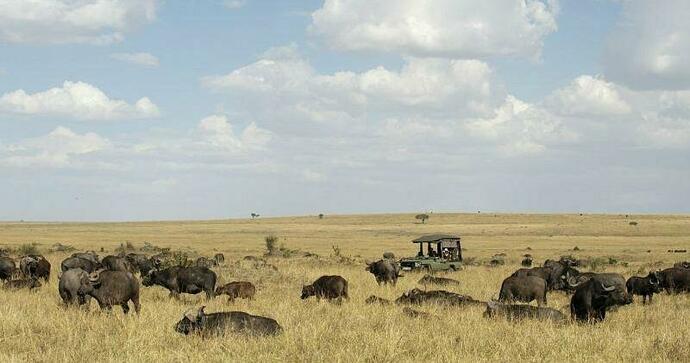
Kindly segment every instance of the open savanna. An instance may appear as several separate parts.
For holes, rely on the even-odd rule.
[[[690,259],[688,253],[668,253],[668,249],[690,249],[690,216],[488,214],[476,214],[433,214],[426,224],[417,223],[412,214],[274,218],[238,220],[122,223],[0,223],[0,247],[12,248],[33,243],[53,263],[51,282],[36,291],[0,291],[0,361],[133,361],[288,361],[292,362],[353,361],[383,362],[441,361],[690,361],[690,296],[660,294],[647,307],[637,301],[609,314],[604,322],[596,325],[567,324],[561,325],[532,321],[517,323],[484,319],[482,307],[452,308],[424,305],[418,308],[435,316],[427,319],[406,317],[399,306],[367,306],[363,300],[373,294],[392,300],[415,286],[422,274],[406,273],[395,287],[379,287],[365,269],[364,261],[379,258],[384,251],[394,252],[398,257],[414,255],[416,249],[410,240],[424,233],[442,232],[462,235],[465,258],[475,258],[474,264],[447,276],[460,280],[462,285],[448,289],[485,301],[497,296],[501,281],[518,267],[523,254],[532,253],[536,263],[570,253],[579,257],[613,257],[619,263],[599,267],[605,271],[620,272],[626,277],[669,266],[678,261]],[[226,255],[225,265],[216,269],[220,284],[239,279],[252,281],[259,287],[255,300],[230,303],[223,296],[207,302],[202,296],[184,295],[180,301],[172,300],[162,287],[142,288],[142,314],[125,316],[118,306],[110,313],[101,313],[93,302],[90,312],[63,308],[56,289],[60,261],[70,253],[48,251],[54,243],[68,244],[80,250],[97,250],[103,257],[128,240],[137,248],[148,242],[157,246],[195,252],[208,256],[220,251]],[[282,336],[267,338],[252,338],[234,335],[207,339],[180,335],[172,328],[186,309],[206,305],[206,312],[238,310],[274,318],[285,328]],[[299,300],[302,285],[326,274],[340,274],[349,281],[350,300],[340,305],[312,300]],[[286,248],[314,253],[319,257],[265,257],[278,271],[242,259],[245,255],[263,256],[266,235],[276,235]],[[562,293],[549,293],[549,306],[567,312],[568,296]],[[505,266],[489,267],[485,264],[495,253],[507,254]],[[342,257],[336,257],[334,245]]]

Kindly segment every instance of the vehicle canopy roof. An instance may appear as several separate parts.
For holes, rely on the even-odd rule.
[[[447,234],[432,234],[428,235],[424,235],[411,241],[414,243],[436,243],[446,241],[458,241],[462,238],[460,236]]]

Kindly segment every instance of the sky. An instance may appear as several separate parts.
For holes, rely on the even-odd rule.
[[[636,0],[425,0],[219,0],[215,1],[149,0],[0,0],[0,220],[51,221],[110,221],[234,218],[256,213],[265,216],[396,212],[491,211],[495,212],[690,213],[690,2],[682,0],[652,1]]]

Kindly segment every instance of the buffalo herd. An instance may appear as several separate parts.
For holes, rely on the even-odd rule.
[[[393,302],[373,295],[364,301],[369,304],[414,304],[431,303],[451,306],[486,305],[485,317],[502,317],[511,321],[529,318],[559,322],[568,321],[566,315],[555,309],[547,307],[547,292],[561,291],[572,295],[570,303],[570,319],[583,322],[601,322],[613,307],[632,303],[634,295],[642,296],[642,304],[651,303],[653,295],[662,291],[670,293],[690,292],[690,264],[682,262],[663,270],[650,272],[646,277],[633,276],[626,281],[622,275],[615,273],[579,272],[575,261],[561,257],[561,260],[546,260],[541,267],[521,268],[504,279],[500,287],[497,300],[482,302],[469,296],[443,290],[427,290],[426,285],[460,285],[460,281],[426,274],[418,283],[426,288],[409,290]],[[93,298],[104,311],[118,304],[126,315],[129,311],[131,302],[136,313],[140,312],[140,284],[148,288],[155,285],[168,289],[170,297],[178,299],[181,294],[205,294],[207,300],[220,295],[227,295],[229,303],[239,299],[254,299],[257,288],[249,281],[236,281],[217,286],[217,274],[210,268],[224,263],[225,259],[221,253],[209,258],[201,257],[189,264],[181,265],[171,261],[170,255],[160,254],[149,257],[143,254],[132,253],[107,256],[101,259],[96,252],[89,251],[72,254],[61,262],[58,291],[64,305],[88,307]],[[207,313],[201,308],[186,311],[174,329],[181,334],[217,335],[229,331],[257,335],[277,335],[283,330],[274,319],[238,311]],[[42,286],[40,280],[49,281],[51,265],[42,255],[28,255],[19,258],[19,268],[12,258],[0,256],[0,280],[4,280],[4,289],[33,289]],[[312,297],[340,303],[348,298],[348,281],[340,275],[319,276],[311,285],[302,286],[301,299]],[[377,283],[395,285],[401,275],[398,261],[391,255],[366,265],[365,270],[373,274]],[[431,315],[405,307],[405,314],[412,317],[427,317]],[[534,300],[538,306],[528,305]]]

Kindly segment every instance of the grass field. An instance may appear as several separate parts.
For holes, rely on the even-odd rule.
[[[609,314],[605,322],[597,325],[568,324],[563,326],[529,320],[518,324],[484,319],[481,307],[451,308],[424,306],[418,308],[435,316],[424,320],[404,316],[401,307],[365,305],[363,299],[373,294],[392,300],[415,286],[422,274],[408,273],[393,287],[378,287],[372,275],[364,270],[364,261],[378,259],[384,251],[394,252],[398,257],[414,255],[417,249],[409,240],[426,233],[440,232],[461,234],[465,257],[474,258],[476,264],[446,275],[461,281],[461,286],[448,289],[485,301],[497,296],[501,281],[518,267],[523,254],[531,253],[537,262],[567,254],[618,261],[598,268],[621,273],[627,277],[690,259],[688,253],[668,253],[668,249],[690,249],[690,216],[561,215],[481,214],[433,214],[427,224],[418,224],[410,214],[279,218],[272,219],[178,222],[120,223],[0,223],[0,247],[12,248],[33,243],[54,265],[50,283],[35,291],[0,291],[0,362],[119,361],[288,361],[292,362],[351,361],[384,362],[447,361],[690,361],[690,295],[658,295],[650,306],[644,306],[638,301]],[[93,302],[90,312],[63,308],[57,290],[59,262],[71,253],[48,251],[54,243],[67,244],[81,250],[94,249],[104,256],[126,241],[141,247],[145,242],[174,249],[193,250],[207,257],[222,251],[226,257],[225,267],[215,268],[221,283],[242,279],[254,282],[258,288],[256,300],[228,303],[224,297],[207,301],[201,296],[186,295],[179,301],[168,299],[168,292],[160,287],[142,288],[142,314],[124,316],[118,306],[110,313],[101,313]],[[284,334],[273,338],[250,338],[232,335],[208,339],[181,336],[172,329],[187,308],[207,305],[206,312],[238,310],[274,318],[284,327]],[[301,286],[324,274],[340,274],[349,281],[350,300],[342,305],[299,299]],[[245,255],[261,256],[265,251],[264,236],[275,234],[286,248],[314,253],[319,257],[266,257],[278,271],[242,259]],[[568,296],[562,293],[549,293],[549,306],[567,312]],[[506,252],[506,265],[497,267],[485,266],[492,255]],[[341,257],[334,256],[336,245]]]

